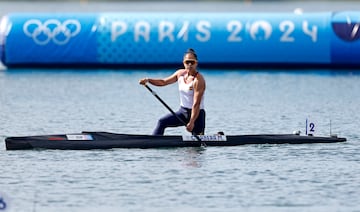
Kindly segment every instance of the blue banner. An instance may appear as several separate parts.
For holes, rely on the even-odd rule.
[[[105,13],[99,15],[98,42],[99,63],[175,63],[181,60],[182,54],[187,48],[191,47],[196,49],[202,63],[326,63],[330,63],[329,26],[328,21],[331,13],[322,13],[298,15],[290,13],[283,14],[261,13],[257,14],[249,13],[191,13],[187,14],[173,13]]]
[[[334,64],[360,64],[360,50],[359,52],[360,46],[360,12],[335,12],[332,16],[331,24],[332,28],[331,39],[332,40],[331,45],[331,59]]]
[[[201,64],[220,64],[224,66],[236,64],[312,64],[328,65],[335,64],[360,64],[359,55],[360,39],[360,12],[331,12],[298,14],[292,13],[152,13],[135,12],[131,13],[55,13],[18,13],[10,14],[2,18],[0,26],[0,54],[2,62],[6,65],[37,64],[57,65],[68,64],[82,65],[86,64],[105,65],[122,65],[126,64],[153,65],[180,64],[184,52],[189,48],[194,48],[197,52]]]
[[[96,46],[96,33],[93,29],[97,14],[43,14],[33,13],[31,14],[12,14],[8,16],[8,26],[10,30],[6,37],[5,53],[6,57],[5,63],[15,64],[18,63],[51,63],[58,64],[96,62],[97,51]]]

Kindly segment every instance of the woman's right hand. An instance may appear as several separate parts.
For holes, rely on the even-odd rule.
[[[149,82],[149,79],[148,78],[144,78],[139,80],[139,84],[144,85],[148,82]]]

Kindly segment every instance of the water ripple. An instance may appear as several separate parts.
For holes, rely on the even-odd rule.
[[[60,211],[71,211],[103,209],[107,211],[141,211],[145,209],[149,211],[187,210],[192,211],[272,211],[330,211],[335,208],[341,211],[359,211],[360,171],[360,138],[358,121],[360,117],[358,113],[360,85],[358,76],[336,75],[269,73],[264,72],[254,73],[231,72],[221,73],[222,83],[219,83],[219,74],[203,71],[206,77],[208,89],[206,95],[207,117],[207,130],[209,134],[222,130],[227,134],[284,133],[300,130],[304,133],[306,117],[316,121],[318,134],[329,135],[329,120],[332,121],[332,132],[349,139],[346,143],[290,145],[249,145],[233,147],[180,148],[170,149],[124,149],[81,151],[44,150],[38,151],[5,151],[4,141],[0,143],[1,173],[0,194],[6,196],[14,211]],[[16,73],[0,72],[0,112],[0,141],[4,140],[6,136],[63,133],[98,130],[126,133],[151,133],[158,117],[168,112],[149,93],[136,83],[145,73],[141,72],[51,73]],[[167,89],[155,88],[172,108],[177,108],[178,101],[176,85]],[[167,134],[186,134],[183,128],[168,129]],[[163,76],[165,72],[154,72],[155,76]]]

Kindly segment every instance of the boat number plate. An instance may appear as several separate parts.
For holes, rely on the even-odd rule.
[[[67,140],[76,140],[80,141],[89,140],[93,140],[93,137],[91,135],[85,134],[68,134],[67,136],[66,134]]]
[[[227,139],[225,135],[200,135],[197,137],[199,137],[201,141],[216,141],[214,142],[221,141],[219,142],[223,141],[227,141]],[[198,140],[195,136],[189,135],[184,135],[182,137],[184,142],[185,141],[198,141]]]

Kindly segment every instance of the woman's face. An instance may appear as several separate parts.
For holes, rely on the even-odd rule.
[[[194,71],[197,65],[197,61],[194,55],[190,53],[189,53],[185,55],[183,59],[183,62],[185,69],[189,70],[193,69]]]

